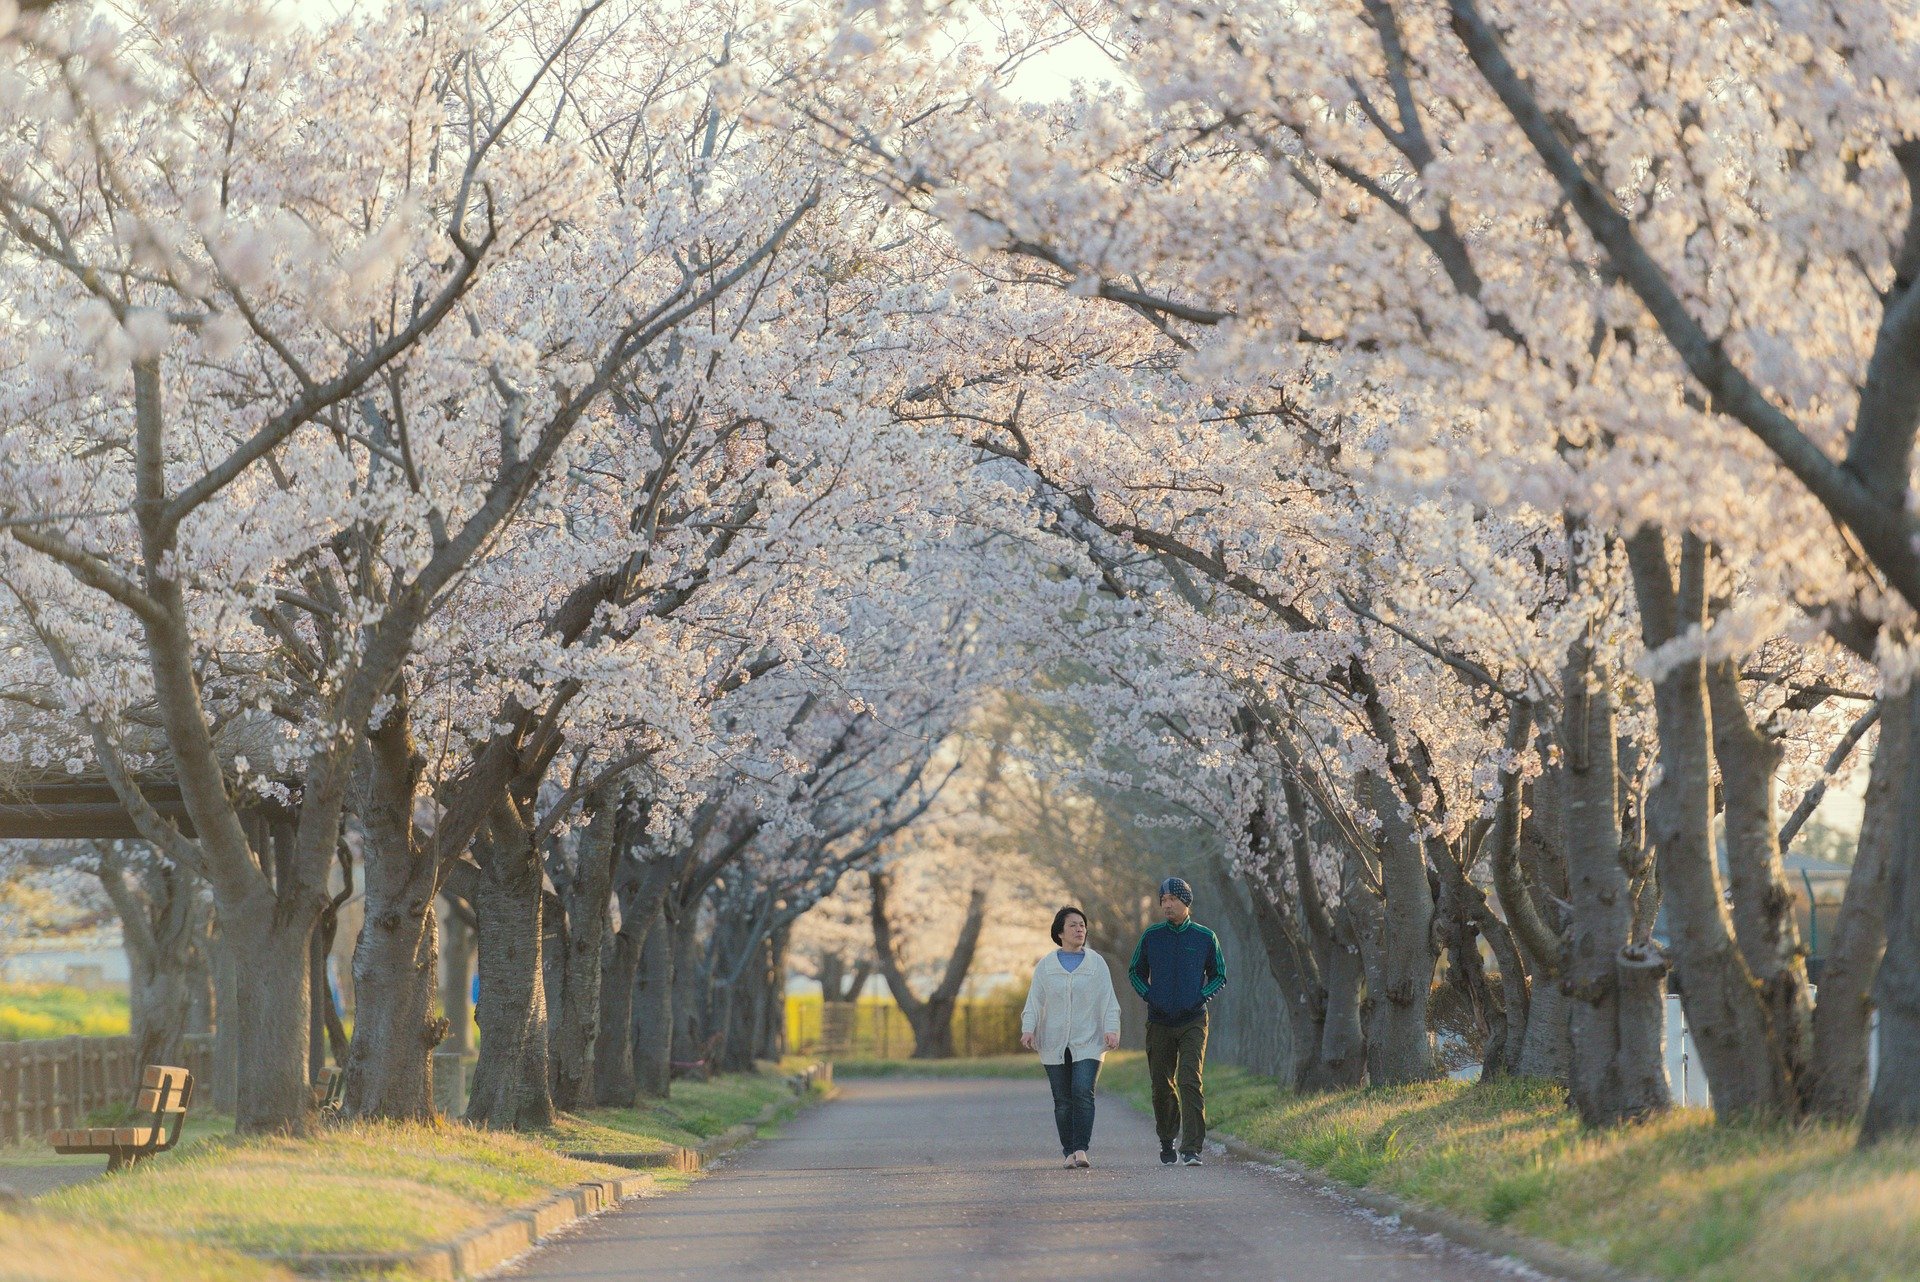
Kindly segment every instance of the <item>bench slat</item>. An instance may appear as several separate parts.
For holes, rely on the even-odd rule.
[[[184,1068],[156,1065],[151,1065],[145,1068],[142,1083],[143,1088],[159,1089],[163,1087],[175,1092],[184,1089],[190,1073]]]

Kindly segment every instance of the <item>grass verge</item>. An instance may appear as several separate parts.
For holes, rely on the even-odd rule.
[[[1705,1110],[1679,1110],[1654,1122],[1603,1133],[1584,1133],[1552,1083],[1509,1081],[1475,1086],[1449,1081],[1306,1097],[1279,1096],[1274,1082],[1226,1065],[1207,1070],[1207,1105],[1212,1128],[1300,1161],[1348,1184],[1369,1186],[1564,1246],[1643,1276],[1704,1282],[1893,1282],[1920,1275],[1920,1141],[1884,1144],[1866,1153],[1854,1149],[1852,1131],[1829,1126],[1716,1126]],[[1149,1093],[1143,1062],[1116,1062],[1102,1083],[1145,1107]]]
[[[0,1239],[6,1255],[0,1274],[11,1282],[99,1282],[103,1278],[121,1282],[293,1282],[294,1275],[280,1267],[231,1252],[187,1242],[170,1242],[158,1247],[152,1238],[91,1228],[78,1234],[71,1224],[43,1215],[14,1216],[0,1211]]]
[[[675,1081],[670,1099],[648,1102],[634,1108],[596,1108],[559,1120],[547,1140],[563,1152],[653,1152],[675,1147],[692,1147],[739,1124],[755,1120],[768,1106],[795,1100],[784,1075],[770,1070],[747,1074],[723,1075],[707,1082]]]
[[[672,1099],[639,1110],[594,1110],[586,1117],[563,1117],[552,1131],[518,1136],[452,1124],[410,1125],[359,1123],[325,1127],[310,1138],[233,1137],[227,1124],[216,1134],[195,1117],[181,1148],[122,1174],[47,1194],[23,1217],[0,1212],[0,1240],[6,1243],[0,1277],[45,1282],[117,1277],[159,1282],[201,1278],[237,1282],[290,1277],[274,1265],[245,1257],[326,1252],[395,1252],[443,1242],[582,1180],[627,1174],[556,1150],[630,1152],[648,1146],[692,1145],[766,1113],[770,1104],[798,1105],[781,1074],[770,1071],[675,1085]],[[20,1166],[60,1161],[42,1149],[22,1147],[5,1155]],[[661,1171],[657,1184],[676,1188],[688,1177]]]
[[[154,1160],[129,1173],[50,1193],[34,1204],[49,1217],[90,1232],[98,1226],[146,1237],[179,1238],[253,1254],[400,1251],[447,1240],[574,1182],[622,1174],[613,1168],[568,1158],[532,1138],[459,1126],[358,1123],[328,1128],[309,1139],[253,1137],[210,1141]]]

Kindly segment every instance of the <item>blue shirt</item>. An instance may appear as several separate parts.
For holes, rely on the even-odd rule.
[[[1072,974],[1085,959],[1085,951],[1071,952],[1061,949],[1057,951],[1057,956],[1064,970]]]

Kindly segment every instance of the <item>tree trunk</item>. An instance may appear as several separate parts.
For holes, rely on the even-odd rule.
[[[490,839],[475,847],[482,855],[472,898],[478,930],[480,1052],[470,1092],[466,1120],[498,1129],[538,1129],[552,1124],[553,1108],[549,1091],[547,1010],[542,960],[542,871],[526,828],[516,815],[503,815]]]
[[[749,962],[737,983],[724,985],[720,995],[724,1009],[716,1012],[716,1025],[725,1032],[716,1064],[720,1072],[751,1072],[764,1014],[764,1000],[766,988],[766,940],[753,945],[754,959]]]
[[[620,924],[603,946],[602,956],[600,1033],[595,1042],[595,1102],[604,1106],[630,1107],[638,1091],[635,1073],[635,1001],[643,943],[661,917],[661,904],[670,887],[671,860],[643,858],[646,845],[637,839],[622,847],[614,870],[613,893],[619,905]]]
[[[1525,827],[1524,784],[1516,768],[1502,770],[1494,818],[1486,839],[1491,877],[1503,916],[1496,921],[1482,894],[1478,901],[1482,931],[1495,951],[1500,970],[1507,1020],[1499,1073],[1526,1075],[1529,1068],[1553,1068],[1543,1053],[1554,1038],[1565,1042],[1565,1004],[1539,1000],[1544,992],[1558,986],[1565,944],[1560,934],[1542,915],[1522,854]],[[1529,746],[1534,734],[1534,708],[1528,700],[1510,700],[1505,747],[1516,758]],[[1534,1031],[1537,1004],[1540,1014],[1559,1025]],[[1564,1074],[1564,1055],[1559,1066]]]
[[[1887,847],[1885,947],[1871,993],[1879,1013],[1878,1069],[1862,1120],[1860,1143],[1868,1146],[1884,1139],[1909,1136],[1920,1128],[1920,755],[1913,709],[1915,701],[1908,708],[1909,741],[1903,753],[1904,767],[1899,777],[1898,827]]]
[[[303,910],[285,905],[262,885],[248,901],[222,906],[221,928],[234,957],[235,1058],[245,1069],[238,1073],[235,1103],[236,1130],[242,1133],[305,1133],[313,1117],[308,1072],[309,952],[317,905]]]
[[[593,1078],[593,1104],[604,1107],[633,1107],[635,1096],[633,1048],[633,1022],[634,990],[637,983],[638,948],[621,940],[622,930],[608,931],[603,939],[601,960],[599,1032],[594,1045]]]
[[[610,787],[587,799],[591,816],[578,844],[576,873],[567,888],[565,903],[568,928],[562,970],[563,987],[552,1045],[553,1106],[568,1113],[588,1105],[601,1017],[600,985],[603,942],[607,935],[616,828],[621,822],[617,795]]]
[[[954,1054],[951,1024],[958,997],[971,963],[986,919],[987,886],[977,884],[971,891],[962,928],[952,950],[941,981],[931,995],[923,1000],[915,994],[894,949],[891,924],[887,914],[888,876],[877,869],[869,874],[871,896],[870,917],[874,932],[876,961],[914,1035],[914,1059],[951,1058]]]
[[[214,1109],[230,1117],[237,1109],[239,1070],[238,958],[237,945],[220,923],[217,906],[214,913],[215,924],[211,938],[215,1010],[212,1089]]]
[[[1707,670],[1714,749],[1722,776],[1725,833],[1736,940],[1748,969],[1758,983],[1791,1088],[1796,1114],[1807,1107],[1811,1059],[1812,1004],[1804,954],[1782,861],[1776,814],[1777,773],[1784,754],[1776,738],[1753,726],[1740,696],[1738,668],[1731,660],[1721,660]]]
[[[1568,1077],[1573,1106],[1586,1126],[1603,1127],[1645,1117],[1670,1105],[1661,1040],[1664,1034],[1664,994],[1660,989],[1661,960],[1656,951],[1632,948],[1632,907],[1628,871],[1622,859],[1619,783],[1611,684],[1584,637],[1572,644],[1563,673],[1562,753],[1565,764],[1565,853],[1571,902],[1571,929],[1564,985],[1571,1059]],[[1656,997],[1649,1010],[1648,986]]]
[[[711,1029],[708,975],[698,936],[700,902],[680,908],[675,918],[670,936],[673,952],[669,973],[672,978],[672,1059],[685,1065],[705,1059]]]
[[[197,895],[193,910],[194,916],[190,934],[188,974],[189,1004],[187,1032],[192,1035],[208,1035],[214,1033],[218,1018],[215,972],[215,960],[211,902],[203,895]]]
[[[633,1069],[637,1094],[643,1098],[664,1099],[669,1097],[675,1024],[674,1002],[676,986],[675,961],[678,950],[674,941],[675,927],[663,906],[657,907],[641,941],[638,958],[638,981],[633,1002],[632,1041]]]
[[[919,1003],[911,1013],[902,1008],[911,1029],[914,1045],[911,1057],[915,1059],[947,1059],[955,1057],[955,1050],[952,1026],[957,1002],[957,998],[933,998]]]
[[[1329,1089],[1360,1085],[1365,1079],[1369,1066],[1364,1004],[1367,969],[1361,943],[1361,924],[1344,903],[1332,912],[1335,945],[1326,968],[1326,1009],[1318,1070],[1319,1080]]]
[[[1532,974],[1528,1019],[1516,1071],[1522,1075],[1567,1083],[1571,1067],[1570,1003],[1563,988],[1568,945],[1566,924],[1552,901],[1570,902],[1562,840],[1568,829],[1566,814],[1567,773],[1563,764],[1549,766],[1529,791],[1530,812],[1522,823],[1520,844],[1510,881],[1496,868],[1496,888]]]
[[[145,1065],[181,1066],[192,1001],[185,947],[155,956],[133,956],[134,949],[128,948],[130,968],[129,998],[131,1030],[135,1053],[135,1073],[140,1073]]]
[[[1564,1082],[1568,1080],[1572,1052],[1569,1019],[1571,1006],[1558,980],[1534,984],[1530,994],[1529,1015],[1516,1072],[1521,1076]]]
[[[441,1009],[448,1022],[448,1035],[442,1045],[445,1049],[467,1055],[473,1050],[473,1017],[471,992],[473,959],[471,931],[455,906],[443,897],[443,909],[435,914],[442,925],[441,960],[442,964]]]
[[[131,1069],[137,1080],[147,1064],[180,1065],[193,1002],[192,967],[196,930],[201,919],[198,881],[154,852],[131,865],[113,843],[99,843],[99,879],[121,921],[123,946],[129,965],[130,1024],[136,1055]]]
[[[1282,890],[1250,885],[1248,898],[1256,931],[1270,971],[1283,996],[1285,1014],[1290,1024],[1292,1053],[1283,1084],[1296,1093],[1327,1088],[1321,1073],[1321,1054],[1326,1018],[1326,998],[1321,973],[1308,954],[1297,924],[1290,920],[1294,908]]]
[[[1785,1060],[1775,1039],[1759,989],[1733,939],[1713,845],[1709,719],[1704,658],[1697,654],[1674,661],[1654,684],[1661,778],[1647,799],[1648,837],[1656,852],[1659,881],[1667,912],[1675,971],[1688,1024],[1720,1118],[1729,1119],[1753,1115],[1791,1116],[1796,1109]],[[1649,525],[1635,534],[1627,544],[1645,643],[1650,651],[1693,634],[1706,626],[1706,544],[1690,533],[1683,535],[1679,582],[1671,577],[1662,531]]]
[[[450,1020],[433,1012],[437,973],[437,917],[431,905],[434,892],[430,871],[421,871],[376,897],[374,861],[368,863],[367,916],[353,954],[356,999],[354,1028],[346,1066],[344,1108],[350,1116],[424,1122],[434,1115],[430,1054],[445,1036]]]
[[[1869,1053],[1874,981],[1886,942],[1886,914],[1890,857],[1905,832],[1901,810],[1904,783],[1914,751],[1912,737],[1920,712],[1920,693],[1911,690],[1885,699],[1877,745],[1871,765],[1856,856],[1821,974],[1815,1011],[1811,1095],[1811,1111],[1827,1120],[1848,1125],[1861,1115],[1868,1098]]]
[[[778,1061],[787,1052],[786,987],[790,926],[782,926],[770,937],[768,947],[766,981],[762,987],[761,1014],[755,1054],[760,1058]]]
[[[1380,937],[1379,986],[1368,985],[1374,1013],[1368,1032],[1369,1073],[1373,1085],[1394,1085],[1426,1080],[1433,1073],[1433,1050],[1428,1018],[1429,1000],[1436,958],[1433,948],[1432,929],[1435,908],[1422,845],[1401,812],[1399,796],[1385,777],[1369,773],[1366,778],[1371,804],[1382,825],[1379,856],[1385,895]]]
[[[310,937],[308,974],[309,978],[309,1008],[308,1061],[310,1077],[316,1084],[326,1068],[328,1059],[327,1018],[330,1001],[327,979],[327,962],[333,941],[333,933],[328,914],[323,913]]]
[[[430,1054],[447,1033],[448,1018],[432,1013],[438,979],[438,933],[434,902],[438,892],[436,858],[431,845],[415,841],[412,807],[422,764],[411,739],[409,710],[402,696],[369,738],[372,759],[363,824],[364,921],[353,954],[355,1025],[345,1073],[344,1108],[349,1116],[404,1121],[428,1121],[435,1115]]]

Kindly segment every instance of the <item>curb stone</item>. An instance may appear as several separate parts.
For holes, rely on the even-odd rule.
[[[304,1277],[360,1277],[402,1272],[425,1282],[456,1282],[485,1275],[532,1249],[561,1227],[598,1214],[627,1199],[651,1191],[656,1181],[652,1174],[581,1182],[531,1207],[520,1209],[447,1242],[400,1252],[281,1254],[264,1257]],[[624,1166],[696,1171],[753,1139],[760,1128],[790,1113],[834,1097],[830,1089],[810,1099],[811,1092],[798,1094],[794,1100],[775,1100],[751,1121],[737,1125],[693,1148],[681,1147],[654,1153],[596,1154],[573,1153],[566,1156]]]
[[[1235,1158],[1282,1170],[1326,1194],[1363,1207],[1378,1214],[1397,1218],[1402,1224],[1424,1232],[1438,1234],[1458,1244],[1491,1255],[1513,1258],[1561,1282],[1645,1282],[1643,1278],[1551,1243],[1436,1208],[1422,1205],[1384,1191],[1346,1184],[1286,1156],[1247,1143],[1231,1135],[1211,1135]]]
[[[473,1230],[452,1241],[403,1252],[377,1253],[307,1253],[266,1257],[305,1277],[351,1277],[406,1271],[410,1276],[437,1282],[476,1277],[521,1254],[564,1225],[594,1214],[652,1187],[652,1176],[583,1182],[558,1195]]]

